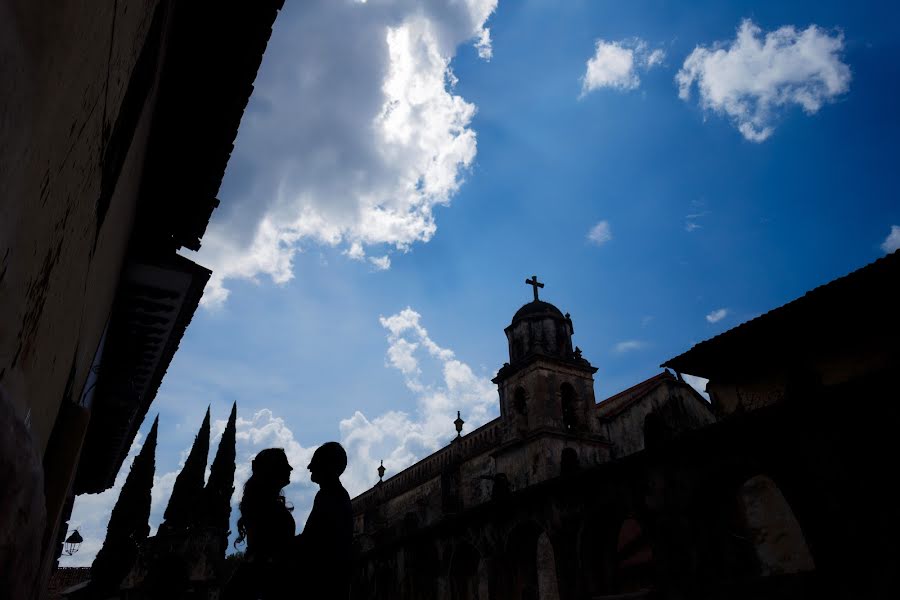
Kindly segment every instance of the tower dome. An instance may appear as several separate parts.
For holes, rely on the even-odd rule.
[[[549,356],[562,359],[570,359],[574,356],[571,339],[574,332],[572,322],[568,315],[564,315],[557,307],[550,303],[542,301],[538,298],[538,288],[542,288],[544,284],[538,282],[536,276],[525,282],[534,287],[534,300],[521,307],[514,315],[511,323],[504,331],[507,337],[509,346],[510,364],[515,364],[533,355]]]

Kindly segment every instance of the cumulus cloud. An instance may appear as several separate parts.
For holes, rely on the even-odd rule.
[[[644,348],[647,346],[646,342],[641,341],[637,340],[628,340],[617,343],[614,347],[614,352],[618,354],[622,354]]]
[[[376,3],[319,1],[288,3],[276,24],[248,110],[243,120],[230,168],[234,170],[232,193],[214,215],[197,259],[214,270],[202,302],[207,306],[221,305],[228,297],[228,279],[258,280],[264,276],[280,284],[292,279],[294,254],[315,243],[344,249],[350,259],[365,260],[368,247],[378,247],[382,255],[369,261],[376,270],[391,266],[386,252],[407,251],[417,242],[429,242],[436,229],[434,207],[447,204],[459,188],[476,154],[476,134],[469,126],[477,108],[454,92],[456,79],[449,65],[459,45],[472,40],[481,58],[489,59],[492,52],[487,22],[498,0],[445,3],[397,0]]]
[[[487,376],[476,374],[470,366],[456,357],[453,351],[436,344],[422,324],[420,314],[408,307],[398,313],[379,319],[387,334],[388,347],[386,366],[400,370],[407,387],[416,395],[416,410],[412,413],[390,411],[372,418],[359,411],[340,423],[342,441],[352,458],[352,466],[348,468],[348,482],[356,488],[351,493],[364,491],[374,483],[373,477],[382,458],[389,474],[395,473],[446,444],[456,435],[452,424],[459,410],[466,422],[466,430],[470,431],[497,416],[498,404],[496,387]]]
[[[692,89],[696,84],[702,108],[729,116],[746,140],[761,142],[771,136],[779,109],[797,104],[808,114],[815,114],[825,103],[848,91],[851,78],[850,68],[840,59],[845,42],[840,32],[832,34],[812,24],[803,31],[787,25],[766,34],[748,18],[742,22],[733,41],[727,43],[719,42],[710,47],[697,46],[687,58],[676,76],[680,99],[689,100]]]
[[[890,253],[900,249],[900,226],[892,225],[890,233],[881,245],[881,249],[886,253]]]
[[[582,77],[582,96],[602,87],[622,90],[632,90],[640,85],[639,70],[648,70],[661,64],[666,54],[660,49],[650,50],[646,42],[637,38],[627,40],[617,41],[607,41],[600,39],[596,41],[594,55],[587,61],[585,73]]]
[[[385,255],[380,257],[369,257],[369,261],[375,269],[380,271],[389,269],[391,265],[391,261],[389,256]]]
[[[592,243],[599,246],[612,240],[612,234],[610,225],[607,220],[602,220],[591,228],[587,235],[587,239]]]
[[[715,310],[706,315],[706,320],[710,323],[716,323],[720,321],[726,317],[728,313],[728,309],[724,308],[719,309]]]

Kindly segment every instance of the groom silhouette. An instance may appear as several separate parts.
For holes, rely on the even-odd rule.
[[[308,597],[326,600],[338,599],[347,600],[349,592],[352,534],[352,509],[349,495],[342,485],[339,478],[346,468],[347,454],[338,442],[327,442],[316,450],[308,466],[312,481],[321,487],[315,498],[313,506],[302,533],[296,537],[304,578],[301,589],[308,592]]]

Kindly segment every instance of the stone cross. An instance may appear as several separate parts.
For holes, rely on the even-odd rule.
[[[538,282],[536,275],[532,275],[532,279],[526,279],[525,283],[532,286],[534,295],[534,301],[538,301],[539,297],[538,296],[538,288],[544,288],[544,283]]]

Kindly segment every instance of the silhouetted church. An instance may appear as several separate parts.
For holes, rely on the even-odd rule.
[[[357,597],[393,597],[427,598],[451,595],[455,598],[522,597],[553,598],[548,589],[556,585],[555,564],[546,527],[536,526],[542,515],[528,515],[526,530],[508,533],[527,537],[542,553],[535,581],[520,579],[490,596],[492,571],[512,576],[518,567],[490,563],[479,558],[500,550],[481,536],[498,527],[482,530],[474,544],[464,534],[471,516],[484,515],[496,506],[512,503],[524,493],[548,493],[560,478],[622,458],[687,430],[698,428],[716,421],[709,403],[687,383],[665,371],[598,404],[594,397],[594,374],[597,370],[572,343],[574,328],[571,316],[539,298],[538,288],[544,286],[534,277],[526,282],[534,288],[534,300],[518,309],[505,331],[510,356],[492,381],[498,385],[500,416],[464,436],[459,435],[448,445],[354,499],[355,529],[365,563],[355,587]],[[426,531],[432,532],[408,550],[399,540],[421,538]],[[454,568],[440,577],[442,563],[449,566],[448,557]],[[448,527],[463,534],[436,534]],[[528,548],[516,542],[509,551]]]
[[[574,600],[608,598],[894,598],[900,591],[896,567],[900,558],[900,510],[892,476],[900,411],[896,380],[900,370],[900,253],[896,252],[701,344],[662,365],[673,368],[597,404],[593,398],[593,368],[572,343],[573,325],[570,316],[538,298],[535,277],[535,300],[519,309],[506,329],[510,359],[494,379],[499,391],[500,416],[353,499],[355,538],[359,557],[352,586],[353,599],[529,599]],[[708,378],[709,404],[683,381],[680,372]]]

